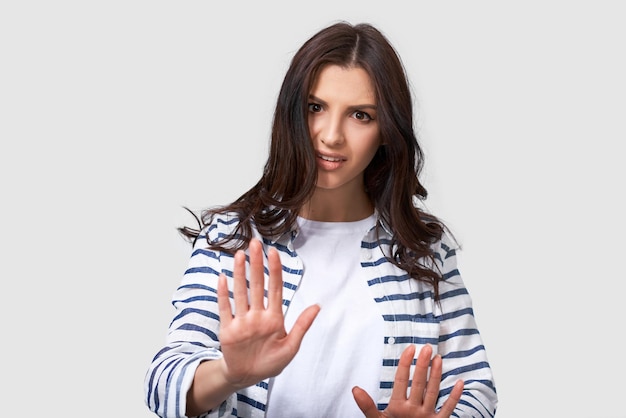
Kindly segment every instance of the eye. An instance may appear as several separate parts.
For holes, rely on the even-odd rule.
[[[356,111],[351,115],[356,119],[362,121],[370,121],[374,119],[367,113],[362,111],[361,111]]]
[[[308,108],[310,112],[317,113],[322,111],[323,109],[321,105],[316,103],[309,103]]]

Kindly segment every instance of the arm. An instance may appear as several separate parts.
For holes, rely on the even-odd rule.
[[[223,358],[217,361],[204,363],[197,370],[192,388],[187,397],[188,404],[187,411],[191,414],[202,413],[217,406],[228,396],[235,391],[254,384],[266,378],[278,375],[293,358],[299,349],[302,339],[319,311],[319,306],[315,305],[308,308],[301,314],[289,334],[285,331],[282,307],[282,267],[277,251],[271,247],[268,254],[269,274],[269,286],[266,308],[264,300],[264,270],[261,243],[256,240],[251,240],[250,249],[249,297],[245,268],[245,254],[240,250],[235,257],[233,296],[235,311],[233,316],[225,274],[220,276],[218,284],[218,304],[221,321],[220,339]]]
[[[220,326],[217,304],[217,284],[223,261],[218,253],[202,248],[206,245],[205,236],[198,239],[190,258],[188,267],[184,274],[180,285],[172,297],[172,304],[176,310],[169,326],[165,345],[156,355],[150,365],[145,378],[145,401],[150,410],[161,417],[185,417],[186,394],[192,384],[196,369],[202,364],[221,359],[223,355],[219,349],[218,335]]]
[[[472,301],[457,268],[456,252],[450,241],[445,236],[438,247],[438,265],[445,279],[440,282],[441,304],[434,307],[434,311],[440,322],[440,332],[438,351],[442,359],[442,377],[440,397],[438,407],[442,405],[456,381],[460,379],[464,381],[463,393],[454,412],[460,417],[485,416],[494,416],[497,405],[497,396],[493,376],[475,319],[472,307]]]
[[[409,372],[405,356],[414,347],[408,346],[403,352],[396,370],[391,394],[387,407],[381,416],[394,417],[408,416],[415,417],[430,417],[437,410],[437,417],[455,416],[459,417],[494,416],[497,400],[490,368],[487,362],[484,348],[474,320],[470,299],[456,267],[456,254],[446,237],[443,241],[434,245],[436,266],[443,276],[440,286],[441,301],[437,304],[431,297],[430,306],[421,315],[431,316],[433,322],[426,328],[419,327],[412,329],[414,336],[423,340],[427,339],[438,354],[432,359],[430,377],[427,382],[424,376],[429,366],[424,365],[424,355],[427,361],[434,350],[424,347],[418,357],[410,396],[400,396],[404,391],[396,392],[396,388],[404,386]],[[375,406],[366,393],[357,388],[352,391],[358,405],[367,417],[375,417]],[[427,387],[432,392],[437,391],[435,407],[422,407],[430,404],[424,399],[412,397],[421,392],[420,387]],[[404,326],[403,332],[409,332],[408,321],[398,321],[396,324]],[[398,287],[390,286],[389,293],[401,293]],[[425,290],[424,295],[432,293]]]
[[[269,286],[266,309],[265,299],[263,255],[260,242],[253,240],[250,244],[250,263],[249,282],[246,278],[245,255],[242,250],[235,255],[233,273],[233,295],[235,316],[232,309],[226,275],[217,273],[221,268],[208,266],[190,268],[188,272],[209,274],[210,286],[191,283],[181,286],[181,289],[210,289],[210,296],[189,295],[183,300],[197,304],[203,301],[208,307],[189,306],[181,307],[170,328],[169,345],[154,360],[146,382],[147,401],[152,410],[162,417],[202,414],[219,405],[236,391],[278,374],[295,355],[302,339],[319,310],[319,306],[313,306],[303,312],[289,334],[285,332],[282,308],[282,266],[276,250],[270,249],[268,258],[269,270]],[[192,333],[183,335],[185,350],[169,349],[177,344],[173,340],[179,332]],[[207,258],[216,258],[208,251]],[[172,385],[173,377],[180,384]]]

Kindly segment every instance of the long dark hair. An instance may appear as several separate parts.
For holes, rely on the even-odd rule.
[[[208,242],[210,248],[233,252],[248,245],[252,234],[252,225],[265,237],[279,236],[291,230],[302,207],[313,194],[317,173],[313,146],[311,142],[308,125],[308,96],[318,74],[325,65],[363,68],[369,75],[375,87],[381,140],[382,144],[365,171],[365,188],[378,213],[380,219],[392,232],[392,254],[387,254],[388,259],[414,278],[431,284],[438,300],[438,282],[442,275],[432,267],[436,265],[430,244],[441,238],[444,228],[443,222],[417,206],[415,201],[427,199],[427,191],[418,179],[425,160],[414,131],[412,98],[406,73],[398,54],[384,35],[372,25],[363,23],[355,25],[339,22],[323,29],[306,41],[293,57],[280,90],[274,114],[269,155],[259,182],[229,205],[204,210],[198,220],[198,229],[183,227],[178,230],[190,240],[197,241],[201,229],[210,223],[217,213],[235,213],[240,221],[232,234],[217,242]],[[429,268],[425,262],[426,258],[431,261]]]

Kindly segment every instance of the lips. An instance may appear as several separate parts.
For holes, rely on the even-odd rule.
[[[323,169],[328,170],[334,170],[340,167],[347,159],[347,158],[339,154],[330,154],[317,152],[317,158],[318,166]]]
[[[343,160],[339,158],[335,158],[322,155],[319,155],[319,159],[320,158],[326,161],[333,162],[338,162]]]
[[[344,156],[337,154],[325,154],[318,152],[317,157],[325,161],[334,162],[339,162],[346,161],[346,159]]]

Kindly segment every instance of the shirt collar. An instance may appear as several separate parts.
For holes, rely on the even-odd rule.
[[[277,234],[270,237],[268,239],[271,244],[275,244],[280,243],[286,244],[287,242],[292,241],[297,237],[299,233],[299,229],[297,223],[294,223],[290,229],[290,230],[282,234]],[[374,214],[375,212],[376,224],[367,232],[372,232],[380,225],[384,232],[386,232],[390,237],[394,235],[393,234],[390,227],[380,215],[376,208]]]

